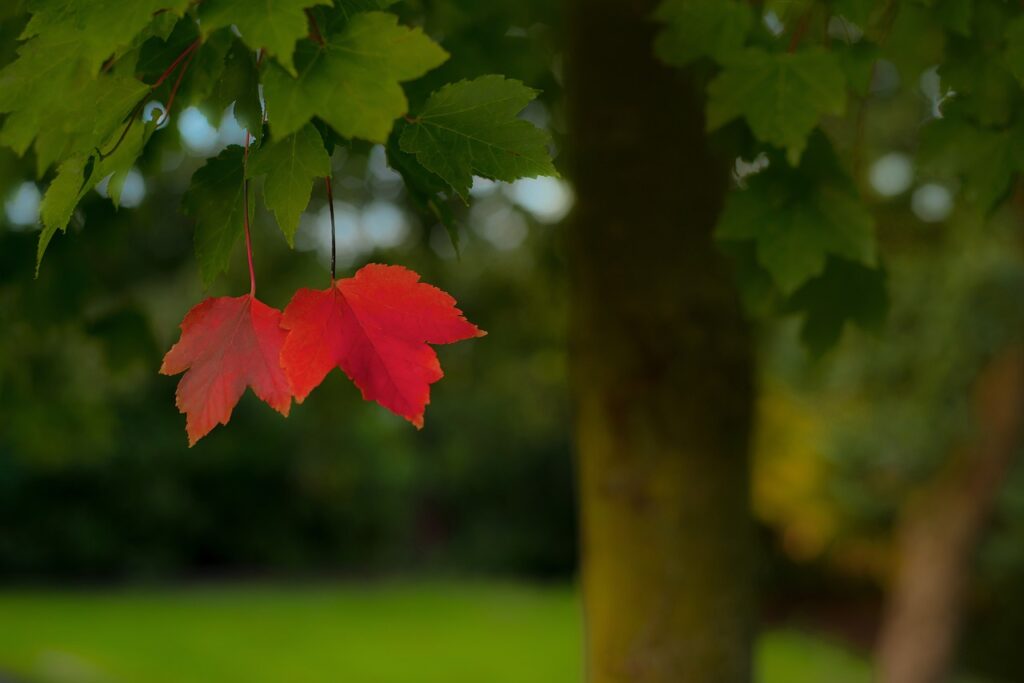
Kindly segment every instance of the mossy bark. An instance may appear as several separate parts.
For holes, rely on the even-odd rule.
[[[710,236],[729,183],[728,164],[710,148],[703,119],[704,98],[685,74],[661,66],[653,56],[653,0],[568,0],[570,37],[565,84],[569,102],[571,172],[578,200],[567,238],[571,283],[571,368],[576,414],[588,683],[737,683],[750,680],[754,604],[748,456],[753,400],[751,343],[730,273]]]

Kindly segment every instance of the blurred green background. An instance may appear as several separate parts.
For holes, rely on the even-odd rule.
[[[341,272],[374,260],[407,265],[452,294],[488,337],[438,350],[447,377],[434,387],[423,432],[370,403],[338,372],[285,422],[249,394],[231,420],[190,450],[172,398],[177,380],[155,372],[185,312],[204,296],[193,259],[191,226],[178,207],[192,171],[242,134],[230,113],[182,109],[149,147],[117,210],[97,191],[84,202],[66,236],[55,238],[38,278],[33,279],[40,189],[31,162],[0,149],[0,663],[0,680],[64,683],[208,681],[567,682],[580,680],[581,629],[576,584],[577,552],[565,338],[567,308],[560,223],[573,205],[571,184],[562,178],[475,186],[473,208],[460,207],[459,256],[444,230],[417,212],[379,147],[353,145],[333,156]],[[891,300],[888,321],[874,334],[850,331],[824,359],[806,353],[792,318],[757,323],[761,373],[754,499],[765,560],[760,567],[763,632],[756,657],[760,680],[771,683],[870,681],[869,655],[883,617],[906,504],[930,489],[948,462],[953,444],[972,432],[969,395],[980,369],[1001,349],[1022,339],[1024,288],[1020,216],[1013,203],[990,216],[960,201],[964,190],[935,166],[915,166],[905,140],[943,91],[933,70],[913,62],[876,71],[860,184],[882,218]],[[497,70],[545,91],[525,115],[565,144],[558,3],[449,1],[403,3],[402,11],[442,37],[454,60],[410,89],[413,100],[451,79]],[[971,556],[959,667],[965,680],[1024,681],[1024,470],[1018,458],[999,485],[990,521]],[[326,200],[318,187],[291,252],[267,214],[255,218],[255,256],[262,300],[280,308],[298,286],[322,286],[328,278]],[[0,62],[10,59],[25,17],[0,16]],[[211,294],[242,293],[248,274],[240,250],[233,270]]]

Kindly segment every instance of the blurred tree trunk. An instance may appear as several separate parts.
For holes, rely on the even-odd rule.
[[[748,445],[753,403],[751,344],[731,275],[711,239],[712,229],[729,185],[728,166],[712,152],[704,132],[703,99],[682,74],[661,66],[652,55],[654,0],[568,0],[570,36],[566,78],[571,134],[571,168],[578,200],[568,240],[571,284],[571,370],[575,404],[582,534],[582,570],[589,683],[732,683],[750,680],[753,623],[752,534],[748,495]]]
[[[898,565],[881,632],[878,653],[879,680],[883,683],[938,683],[948,679],[953,662],[964,593],[970,574],[970,567],[986,521],[1014,459],[1020,450],[1024,415],[1024,348],[1012,348],[995,357],[978,379],[973,398],[975,437],[951,454],[950,461],[922,493],[908,504],[897,534]]]

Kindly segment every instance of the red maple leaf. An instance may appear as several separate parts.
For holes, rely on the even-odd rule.
[[[341,368],[361,390],[364,399],[375,401],[421,428],[425,409],[429,401],[429,385],[444,377],[436,353],[428,344],[445,344],[487,334],[466,320],[451,296],[439,289],[421,282],[417,273],[402,267],[373,264],[364,267],[351,278],[339,280],[326,290],[300,289],[285,309],[281,324],[288,332],[281,353],[281,363],[297,401],[301,403],[335,366]]]
[[[218,424],[227,424],[236,405],[247,387],[251,387],[258,397],[286,417],[289,413],[291,398],[288,381],[279,364],[280,353],[286,332],[280,328],[281,312],[264,304],[249,294],[238,297],[207,298],[190,310],[181,324],[181,339],[165,355],[160,372],[168,376],[185,372],[177,388],[175,405],[187,416],[186,427],[190,448]]]

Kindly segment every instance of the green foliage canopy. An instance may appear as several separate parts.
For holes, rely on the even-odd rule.
[[[451,199],[466,199],[474,175],[503,181],[554,173],[547,134],[518,116],[537,93],[516,79],[446,70],[449,54],[423,28],[407,26],[393,12],[396,0],[278,0],[258,6],[233,0],[149,0],[129,5],[101,0],[29,0],[16,58],[0,71],[0,142],[20,155],[32,152],[39,177],[52,179],[43,201],[38,261],[88,190],[110,176],[108,194],[116,204],[125,175],[175,107],[195,105],[216,116],[228,106],[256,139],[248,175],[262,184],[264,201],[290,245],[313,183],[328,169],[316,140],[328,157],[338,144],[384,143],[389,164],[403,177],[409,197],[431,221],[443,223],[455,239]],[[863,157],[872,108],[887,106],[883,74],[897,70],[902,92],[917,88],[920,71],[937,64],[941,102],[922,109],[919,135],[897,145],[914,155],[919,175],[950,182],[973,211],[994,212],[1006,201],[1024,164],[1024,122],[1019,117],[1024,77],[1024,20],[1013,3],[991,0],[771,0],[756,6],[741,0],[664,0],[654,15],[662,27],[653,48],[666,63],[691,70],[707,89],[707,128],[742,159],[766,158],[768,167],[736,183],[716,233],[737,264],[738,280],[747,300],[777,312],[798,311],[811,316],[809,291],[857,274],[870,298],[847,296],[833,300],[829,330],[839,321],[879,321],[885,308],[885,251],[875,228],[884,205],[863,183]],[[232,192],[200,202],[201,186],[187,192],[185,210],[198,220],[196,243],[204,282],[209,284],[225,267],[242,228],[230,210]],[[171,110],[142,125],[142,105],[162,98]],[[200,205],[220,216],[205,222]],[[204,224],[224,233],[213,242]],[[436,88],[438,71],[452,82]],[[459,22],[453,22],[446,35],[458,36]],[[476,30],[487,29],[487,16],[480,16]],[[195,179],[208,182],[209,168]],[[429,79],[430,91],[416,84]]]
[[[689,69],[706,88],[706,125],[738,159],[760,159],[751,172],[740,168],[716,231],[724,249],[735,257],[738,279],[746,299],[762,311],[805,313],[804,341],[819,351],[836,341],[845,321],[871,326],[883,319],[887,301],[883,261],[885,236],[876,234],[879,218],[894,208],[867,185],[862,161],[877,143],[912,156],[918,177],[958,189],[958,210],[989,216],[1007,201],[1024,164],[1024,91],[1024,21],[1017,3],[986,0],[771,0],[757,5],[736,0],[663,0],[654,16],[663,25],[655,44],[656,54],[670,65]],[[882,141],[873,113],[896,111],[894,103],[909,95],[918,101],[917,120],[901,129],[901,137]],[[922,97],[923,82],[932,78],[936,92]]]
[[[420,28],[407,27],[388,9],[394,0],[277,0],[257,5],[236,0],[151,0],[136,3],[84,0],[32,0],[16,58],[0,71],[0,142],[22,155],[32,149],[40,178],[57,169],[40,206],[43,226],[38,248],[37,267],[56,232],[65,230],[78,202],[97,184],[109,177],[108,193],[116,205],[124,178],[154,134],[183,102],[218,117],[228,106],[253,139],[254,149],[229,148],[196,172],[184,198],[184,211],[196,220],[195,247],[204,285],[209,286],[227,267],[242,229],[243,179],[262,177],[264,202],[274,214],[290,246],[316,179],[330,176],[330,155],[338,144],[387,143],[393,160],[422,207],[451,227],[450,212],[442,208],[455,195],[467,199],[473,174],[500,181],[554,174],[545,133],[517,116],[537,93],[516,81],[490,76],[439,89],[414,118],[403,86],[445,63],[450,55]],[[143,122],[144,104],[165,96],[166,103]],[[397,131],[394,123],[405,118],[409,123]]]

